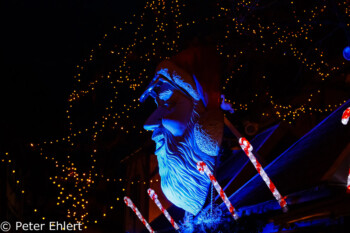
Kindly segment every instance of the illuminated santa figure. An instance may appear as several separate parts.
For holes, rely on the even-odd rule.
[[[161,179],[161,188],[168,200],[177,206],[195,215],[203,208],[209,192],[210,180],[198,172],[196,165],[198,161],[204,161],[212,172],[214,171],[222,140],[224,124],[224,118],[220,106],[220,64],[215,47],[199,45],[192,45],[186,49],[170,59],[162,62],[158,65],[153,79],[139,100],[143,102],[147,97],[152,96],[158,107],[145,122],[144,129],[153,131],[152,139],[156,144],[155,154],[158,160],[159,172]]]

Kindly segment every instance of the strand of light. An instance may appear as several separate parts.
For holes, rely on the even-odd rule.
[[[232,38],[231,33],[236,31],[240,35],[246,35],[251,38],[255,38],[255,42],[257,43],[257,47],[251,48],[256,52],[258,51],[264,53],[270,50],[281,50],[284,56],[288,54],[294,56],[298,62],[302,64],[305,69],[314,72],[316,76],[320,76],[324,80],[335,75],[345,63],[341,62],[337,65],[331,65],[327,60],[327,51],[323,51],[321,47],[322,39],[315,41],[316,39],[312,33],[315,29],[321,29],[325,26],[324,23],[316,23],[316,18],[323,17],[325,13],[330,13],[327,1],[321,1],[311,8],[307,9],[297,9],[293,1],[291,1],[288,10],[292,12],[294,27],[286,26],[282,26],[279,21],[275,21],[268,23],[262,20],[258,17],[253,19],[254,24],[251,24],[248,18],[254,14],[255,11],[265,7],[259,2],[244,1],[242,2],[235,2],[234,6],[229,6],[223,2],[218,2],[221,12],[232,22],[227,24],[224,38],[217,47],[219,53],[224,59],[231,60],[233,64],[231,70],[227,76],[223,86],[223,90],[228,89],[226,86],[232,79],[237,77],[242,69],[242,65],[239,65],[241,56],[247,56],[248,51],[235,51],[226,45]],[[315,112],[324,113],[322,112],[332,111],[332,107],[322,109],[320,108],[314,108],[309,98],[308,102],[299,107],[291,108],[285,113],[280,113],[280,111],[272,112],[275,116],[284,121],[289,121],[289,124],[298,117],[308,111],[311,115]],[[349,11],[345,0],[345,2],[337,4],[341,7],[345,9],[347,15]],[[295,43],[299,41],[304,44],[308,42],[308,46],[304,48]],[[239,12],[246,12],[246,14],[239,14]],[[331,35],[333,31],[323,37]],[[267,116],[272,114],[262,113]],[[235,106],[236,109],[243,109]],[[273,103],[272,107],[277,107]],[[307,104],[311,106],[306,108]]]
[[[16,180],[16,186],[21,189],[21,194],[24,194],[25,192],[23,188],[22,189],[23,184],[21,183],[24,183],[20,181],[19,178],[16,178],[16,172],[15,167],[12,160],[9,155],[9,152],[5,152],[3,158],[0,159],[1,163],[4,163],[7,167],[8,165],[8,170],[9,170],[11,175],[12,175],[14,180]]]
[[[153,189],[149,188],[147,191],[150,197],[168,220],[175,229],[175,230],[179,230],[179,227],[172,217],[170,215],[166,209],[164,208],[158,199],[158,196]]]
[[[14,187],[17,188],[14,190],[20,190],[20,193],[22,197],[23,198],[25,194],[24,186],[24,182],[22,181],[20,181],[20,179],[17,174],[15,169],[15,165],[12,160],[10,155],[9,152],[5,152],[4,155],[1,155],[2,158],[0,160],[0,167],[2,163],[6,166],[7,166],[8,170],[9,170],[12,177],[16,182]],[[36,208],[34,208],[33,211],[36,215],[37,214],[41,212]],[[45,220],[45,218],[43,215],[40,219]]]
[[[283,210],[285,213],[288,209],[287,204],[285,200],[285,197],[282,197],[276,187],[270,179],[261,165],[256,159],[256,158],[252,152],[253,148],[249,141],[243,137],[239,138],[239,143],[242,149],[246,154],[260,175],[276,199]]]
[[[121,123],[120,120],[129,118],[130,111],[137,108],[139,105],[137,99],[133,99],[130,104],[125,104],[116,110],[115,105],[117,98],[117,85],[121,86],[126,82],[130,83],[130,89],[134,90],[140,87],[144,80],[132,79],[131,67],[127,65],[127,56],[132,53],[135,46],[145,40],[157,41],[160,33],[164,33],[165,29],[163,25],[168,25],[159,21],[156,15],[157,27],[160,29],[157,34],[153,34],[150,36],[143,36],[138,43],[136,35],[133,41],[127,45],[119,48],[116,52],[110,50],[110,53],[121,58],[121,65],[113,71],[120,75],[115,81],[111,76],[112,72],[97,76],[96,80],[82,80],[84,73],[88,72],[85,66],[95,58],[95,50],[91,50],[90,58],[84,60],[85,65],[77,66],[79,72],[74,77],[81,89],[74,90],[68,100],[68,107],[66,111],[69,127],[69,135],[59,140],[44,141],[42,144],[50,144],[59,143],[60,141],[69,143],[69,146],[74,146],[75,142],[79,140],[78,136],[86,134],[90,134],[94,142],[97,140],[98,134],[101,134],[109,121],[114,121],[114,125],[111,129],[117,129],[129,133],[126,123]],[[102,115],[100,119],[93,120],[87,128],[77,129],[73,130],[73,122],[71,114],[74,107],[82,97],[95,91],[98,87],[105,84],[113,87],[115,96],[107,102],[106,113]],[[85,181],[78,177],[79,173],[76,172],[76,168],[68,162],[69,166],[71,166],[77,175],[73,178],[67,174],[68,170],[72,170],[64,164],[52,157],[51,159],[55,162],[54,166],[63,172],[63,176],[56,176],[50,179],[58,187],[59,192],[57,205],[68,205],[67,200],[75,198],[72,207],[67,210],[67,218],[76,217],[77,213],[74,209],[81,206],[81,210],[86,210],[87,201],[80,200],[90,186],[90,183],[85,187]],[[68,196],[67,190],[64,190],[64,184],[68,181],[73,182],[74,186],[73,191],[78,193]],[[147,73],[146,69],[148,65],[144,63],[144,69],[139,73],[139,77],[145,77],[147,80]],[[143,57],[146,63],[151,61],[151,52],[146,51]],[[88,171],[90,177],[85,180],[91,182],[91,171],[95,168],[96,160],[93,156],[90,158],[94,161],[90,171]],[[144,9],[151,8],[158,11],[159,7],[148,2]],[[37,147],[40,151],[40,155],[44,155],[44,148],[38,143]],[[144,23],[141,22],[136,33],[140,35]],[[153,43],[153,56],[156,56],[156,47]],[[81,215],[82,219],[86,217],[88,213],[86,212]],[[145,14],[144,11],[140,17],[142,21]],[[134,22],[125,22],[125,25],[130,25]],[[179,8],[173,7],[174,10],[179,11]],[[106,33],[103,39],[105,40],[108,36]],[[136,129],[135,124],[131,128]],[[50,158],[46,155],[45,160]],[[82,85],[87,85],[84,89]],[[122,27],[118,30],[123,31]],[[101,49],[101,43],[98,49]],[[137,183],[132,181],[131,184]],[[96,178],[99,175],[95,174]],[[67,194],[67,197],[62,196]],[[175,2],[171,5],[175,5]],[[144,180],[142,183],[145,184]]]
[[[138,209],[134,204],[129,197],[125,196],[124,199],[125,204],[129,207],[130,207],[140,220],[145,226],[148,230],[149,232],[154,233],[156,232],[151,228],[151,226],[149,224],[144,218]]]
[[[208,176],[213,185],[219,194],[223,201],[235,220],[237,220],[239,217],[231,203],[227,197],[225,193],[221,187],[212,173],[207,166],[205,162],[201,161],[200,160],[197,164],[197,169],[198,169],[200,173],[204,175],[204,173]]]
[[[343,125],[347,125],[350,117],[350,107],[348,107],[343,113],[341,122],[342,122]]]

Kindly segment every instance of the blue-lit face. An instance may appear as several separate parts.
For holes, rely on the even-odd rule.
[[[145,130],[153,130],[152,139],[156,144],[156,149],[154,154],[157,156],[159,170],[159,174],[161,178],[161,188],[167,199],[177,206],[195,215],[201,210],[205,202],[208,193],[210,181],[207,177],[200,174],[197,169],[197,161],[205,161],[212,170],[214,163],[214,158],[200,149],[208,147],[212,141],[202,129],[198,122],[203,109],[203,105],[168,84],[164,83],[154,88],[153,96],[157,104],[157,108],[146,121],[144,125]]]
[[[187,127],[192,115],[193,109],[193,101],[179,91],[172,88],[166,85],[162,85],[165,86],[159,91],[158,95],[155,100],[157,104],[157,108],[151,115],[144,124],[144,128],[147,130],[151,130],[153,131],[158,128],[163,127],[170,132],[174,137],[183,136],[183,135]],[[157,143],[159,138],[152,138]]]

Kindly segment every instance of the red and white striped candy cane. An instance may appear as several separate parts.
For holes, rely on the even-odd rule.
[[[341,124],[347,125],[349,121],[350,115],[350,107],[348,107],[343,113],[341,122],[343,123]],[[349,167],[349,172],[347,182],[347,192],[350,193],[350,169]]]
[[[146,227],[147,228],[149,232],[154,233],[155,233],[155,232],[144,218],[137,208],[133,203],[129,197],[125,196],[124,199],[125,204],[129,207],[132,208],[133,211],[141,221]]]
[[[349,172],[347,182],[347,190],[350,194],[350,169],[349,167]]]
[[[206,173],[213,185],[217,191],[235,220],[237,220],[239,217],[236,212],[234,208],[221,187],[212,173],[207,166],[205,162],[201,161],[200,160],[197,164],[197,168],[201,174],[202,174]]]
[[[172,217],[170,215],[166,209],[164,208],[163,207],[159,200],[158,201],[158,196],[153,189],[149,188],[147,191],[150,197],[162,212],[172,225],[175,229],[176,230],[180,229],[179,228],[179,227]]]
[[[343,113],[341,122],[343,123],[341,124],[347,125],[348,122],[350,117],[350,107],[348,107]]]
[[[276,199],[283,210],[284,212],[288,210],[287,204],[284,197],[282,197],[277,189],[264,170],[261,165],[256,159],[256,158],[252,152],[253,148],[249,141],[246,138],[242,137],[239,139],[239,143],[242,149],[246,154],[266,184]]]

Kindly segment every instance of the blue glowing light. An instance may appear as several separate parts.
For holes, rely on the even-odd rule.
[[[198,215],[194,218],[188,218],[183,222],[181,222],[180,227],[182,233],[189,233],[210,232],[220,232],[219,230],[220,226],[230,223],[232,221],[232,217],[228,214],[223,212],[218,206],[213,205],[212,209],[207,209],[200,211]]]
[[[346,60],[350,61],[350,46],[348,46],[344,48],[343,52],[343,56]]]

